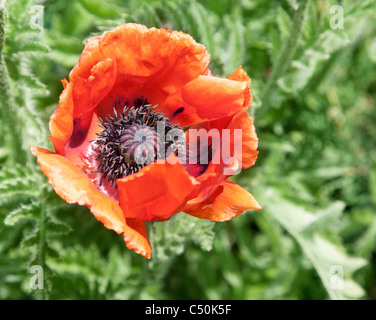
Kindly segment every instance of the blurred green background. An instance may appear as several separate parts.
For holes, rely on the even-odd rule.
[[[2,0],[0,23],[0,218],[3,222],[0,226],[0,299],[328,299],[376,299],[376,293],[376,56],[376,1],[313,0],[208,0],[196,1],[98,0],[56,1]],[[52,148],[48,138],[48,119],[57,106],[62,87],[60,80],[68,77],[70,70],[78,60],[86,39],[125,22],[132,22],[184,31],[206,46],[211,56],[210,68],[215,76],[228,76],[241,64],[252,79],[251,89],[255,99],[249,112],[254,116],[260,152],[256,165],[233,178],[252,193],[264,208],[258,212],[247,212],[230,222],[216,224],[179,213],[168,222],[148,224],[153,249],[152,258],[148,261],[125,247],[122,237],[104,228],[85,207],[67,204],[54,193],[28,150],[30,145]],[[44,267],[44,290],[31,289],[29,267],[36,264]],[[44,27],[32,29],[38,21]]]

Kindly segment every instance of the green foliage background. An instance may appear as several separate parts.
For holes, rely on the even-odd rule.
[[[0,218],[3,222],[0,226],[0,299],[329,299],[376,299],[376,48],[376,2],[372,0],[273,0],[197,0],[193,1],[113,0],[42,1],[26,0],[1,0],[0,13]],[[60,80],[66,77],[79,58],[85,40],[125,22],[136,22],[152,27],[167,27],[186,32],[205,45],[211,55],[211,71],[218,76],[227,76],[241,64],[251,77],[254,100],[251,108],[260,142],[260,156],[255,166],[233,178],[252,193],[264,208],[258,212],[247,212],[230,222],[216,224],[179,213],[167,222],[148,225],[153,248],[152,260],[148,261],[125,247],[122,237],[104,228],[85,207],[67,204],[54,193],[28,150],[30,145],[52,148],[48,140],[48,120],[57,105],[62,86]],[[44,290],[30,290],[30,265],[42,265],[45,271]],[[31,28],[35,5],[44,5],[43,30]],[[331,29],[330,22],[338,11],[331,11],[336,4],[343,8],[344,29]],[[342,269],[344,280],[343,289],[338,281]]]

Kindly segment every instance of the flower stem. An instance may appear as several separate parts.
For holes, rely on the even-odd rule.
[[[1,132],[0,137],[1,145],[4,145],[5,133],[9,134],[10,141],[13,152],[11,154],[12,159],[9,160],[24,164],[25,160],[24,153],[21,148],[22,144],[21,134],[18,132],[19,127],[16,120],[17,112],[18,108],[14,97],[11,91],[10,79],[4,55],[3,51],[5,43],[5,6],[2,2],[0,5],[0,105],[0,113],[1,119],[6,119],[7,128],[6,128],[7,132]]]
[[[263,112],[267,111],[272,92],[275,87],[277,82],[285,72],[290,65],[292,59],[296,50],[298,42],[300,38],[303,31],[305,18],[308,6],[310,0],[301,0],[299,7],[294,15],[292,26],[290,34],[281,51],[276,62],[271,75],[267,82],[261,95],[262,107]]]
[[[37,250],[37,261],[38,265],[45,269],[46,267],[46,263],[45,259],[46,255],[46,227],[45,229],[46,222],[46,218],[47,214],[46,213],[47,207],[44,200],[41,202],[40,211],[38,224],[39,228],[39,240]],[[37,292],[37,296],[38,300],[46,300],[47,297],[45,293],[46,288],[46,283],[44,283],[44,285],[43,289],[38,289]],[[44,197],[44,188],[42,188],[41,192],[40,197]],[[46,282],[45,276],[44,278],[44,282]]]

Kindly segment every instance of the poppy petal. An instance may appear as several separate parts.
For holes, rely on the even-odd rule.
[[[254,165],[257,159],[258,153],[258,138],[255,129],[253,119],[248,115],[247,111],[241,111],[232,118],[228,128],[232,134],[236,129],[241,129],[241,141],[237,141],[237,138],[233,135],[230,137],[232,138],[231,145],[234,145],[241,142],[242,148],[233,156],[241,163],[241,167],[244,169]]]
[[[117,180],[119,192],[119,202],[126,218],[135,218],[147,221],[162,221],[170,219],[170,217],[181,210],[195,186],[196,182],[185,170],[182,164],[178,163],[172,164],[174,160],[170,161],[172,157],[169,157],[164,164],[156,162],[145,167],[138,172],[123,178]]]
[[[75,66],[70,75],[70,81],[80,78],[88,78],[91,68],[99,62],[109,58],[116,60],[117,68],[117,74],[115,86],[116,91],[123,91],[129,95],[133,94],[128,88],[134,89],[133,96],[126,96],[130,99],[147,95],[148,101],[153,104],[162,104],[164,99],[170,94],[176,91],[185,84],[202,74],[209,74],[208,68],[210,57],[203,45],[198,43],[190,36],[182,32],[153,28],[149,29],[141,25],[128,23],[119,26],[113,30],[106,32],[101,36],[90,39],[85,43],[85,48],[81,56],[79,63]]]
[[[58,154],[65,155],[67,140],[72,139],[75,143],[70,143],[71,147],[78,147],[85,139],[86,135],[90,128],[91,121],[93,110],[96,106],[108,93],[111,90],[116,78],[116,62],[112,59],[106,59],[93,66],[87,78],[77,78],[69,83],[62,81],[64,88],[63,92],[60,97],[60,104],[50,119],[50,131],[52,135],[50,138],[54,146],[55,150]]]
[[[38,159],[42,171],[48,178],[50,183],[58,195],[68,203],[76,203],[87,206],[96,218],[103,223],[106,228],[111,229],[119,234],[123,234],[127,247],[144,256],[150,259],[151,249],[150,243],[146,234],[146,230],[143,222],[132,219],[131,220],[125,219],[122,211],[120,207],[116,202],[97,190],[90,180],[76,167],[67,159],[59,155],[42,148],[31,147],[31,151]]]
[[[228,130],[228,135],[221,134],[221,139],[220,148],[232,149],[225,152],[220,149],[216,149],[215,145],[212,145],[216,153],[221,154],[221,163],[216,163],[212,160],[207,166],[205,171],[199,175],[193,173],[202,170],[202,166],[195,164],[186,164],[186,169],[189,173],[195,175],[197,180],[200,184],[193,192],[185,208],[192,211],[198,208],[201,202],[208,198],[210,194],[214,193],[216,189],[224,179],[231,175],[238,173],[240,168],[247,168],[253,165],[256,161],[258,154],[258,140],[252,119],[245,110],[239,112],[231,117],[227,117],[204,123],[198,126],[194,126],[195,129],[204,129],[208,132],[213,129],[216,129],[222,133],[224,129]],[[241,136],[237,135],[235,130],[241,130]],[[190,137],[189,130],[187,130],[187,137]],[[223,162],[226,157],[226,163]],[[191,146],[194,143],[190,142]],[[235,146],[231,148],[228,146]]]
[[[85,169],[88,164],[93,162],[89,160],[90,156],[89,155],[93,153],[93,146],[90,141],[97,139],[97,134],[103,129],[99,126],[98,117],[95,111],[89,118],[90,122],[87,129],[83,134],[83,138],[78,131],[74,132],[70,138],[69,144],[65,148],[65,152],[64,157],[66,158],[85,173]],[[78,142],[76,147],[72,147],[76,141],[80,141]],[[76,128],[80,128],[77,125]]]
[[[182,92],[182,97],[185,102],[196,108],[197,114],[203,119],[214,119],[219,118],[233,114],[240,110],[244,103],[244,91],[247,85],[246,82],[242,82],[210,76],[199,76],[183,87]]]
[[[224,180],[219,186],[206,200],[202,202],[198,208],[194,209],[190,209],[184,208],[183,211],[193,216],[218,222],[227,221],[239,215],[244,211],[250,209],[254,209],[259,210],[261,207],[250,193],[246,190],[230,180]]]
[[[83,78],[81,77],[71,80],[74,84],[73,92],[74,112],[74,119],[80,118],[95,108],[100,101],[110,92],[115,82],[117,70],[117,65],[115,59],[107,58],[93,66],[88,77]]]
[[[241,65],[226,79],[248,83],[247,84],[247,86],[244,91],[244,95],[245,97],[244,102],[244,106],[249,106],[253,101],[253,97],[250,90],[248,86],[250,85],[251,81],[246,72]]]
[[[201,75],[189,82],[178,91],[168,97],[165,102],[162,109],[175,123],[179,123],[184,126],[190,126],[207,121],[213,120],[233,115],[241,110],[249,107],[251,95],[247,86],[247,81],[238,81],[210,76]],[[175,114],[178,109],[183,110],[179,114]]]
[[[226,78],[228,79],[236,81],[246,82],[247,84],[247,86],[249,86],[251,82],[251,80],[242,66],[240,66],[228,77]]]
[[[64,89],[60,96],[59,105],[55,111],[50,118],[49,127],[52,136],[49,137],[53,144],[56,152],[61,155],[65,155],[65,145],[72,133],[73,129],[73,104],[72,91],[73,87],[72,83],[68,83],[64,82]]]

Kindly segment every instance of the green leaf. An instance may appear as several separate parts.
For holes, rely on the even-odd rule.
[[[143,24],[149,27],[157,27],[161,26],[162,23],[155,8],[153,6],[146,2],[147,3],[143,3],[141,7],[137,12],[136,16],[136,20],[138,20],[138,22]]]
[[[24,74],[26,75],[22,75],[21,80],[25,86],[26,85],[29,88],[35,91],[36,90],[40,91],[41,92],[45,95],[49,94],[48,93],[48,91],[46,85],[42,83],[39,79],[31,74]]]
[[[290,93],[294,92],[298,92],[303,89],[314,74],[318,67],[320,65],[326,61],[337,51],[351,44],[351,43],[346,33],[340,33],[329,30],[320,35],[313,48],[307,48],[301,56],[299,60],[293,60],[290,71],[287,75],[279,80],[278,83],[283,90]]]
[[[24,40],[22,45],[19,48],[19,52],[35,52],[39,54],[42,53],[46,53],[50,51],[49,46],[42,42],[34,40]]]
[[[23,240],[21,244],[24,247],[32,247],[37,245],[39,241],[39,234],[37,232],[33,232],[35,233],[30,234],[26,237]]]
[[[226,32],[226,34],[224,30],[224,36],[222,40],[223,41],[222,45],[224,49],[221,55],[221,60],[224,67],[224,74],[228,76],[236,69],[239,65],[244,64],[245,58],[245,30],[241,15],[234,15],[232,16],[226,16],[224,19],[224,25]]]
[[[365,232],[364,233],[363,231],[361,236],[356,243],[357,252],[364,256],[368,257],[373,254],[372,253],[374,249],[376,241],[376,219],[374,219],[370,226],[369,226]]]
[[[38,207],[34,202],[32,203],[27,205],[21,204],[17,209],[13,210],[8,214],[4,220],[4,224],[10,226],[12,226],[22,220],[26,220],[35,219],[35,217],[36,211]]]
[[[292,21],[290,17],[286,11],[281,7],[278,7],[276,15],[277,15],[277,21],[278,27],[280,32],[279,33],[281,39],[286,39],[288,36],[290,32],[292,25]]]
[[[153,259],[160,260],[166,260],[183,253],[188,242],[193,242],[199,245],[203,250],[207,251],[211,250],[214,237],[213,227],[215,223],[210,221],[198,219],[189,215],[184,213],[176,214],[168,221],[161,224],[154,224],[153,229],[153,235],[152,237],[155,249],[153,253]]]
[[[102,18],[109,19],[115,19],[119,17],[121,10],[121,8],[116,6],[113,4],[108,4],[108,3],[101,0],[80,0],[81,5],[89,12],[94,15]]]
[[[49,220],[46,225],[47,231],[50,234],[65,234],[70,232],[71,231],[71,227],[64,223],[55,221]]]
[[[373,203],[376,204],[376,167],[375,167],[371,170],[369,178],[369,186],[370,192],[372,199]]]
[[[13,204],[18,204],[22,200],[30,201],[29,200],[37,197],[39,193],[37,186],[36,177],[34,172],[30,168],[25,166],[21,166],[17,164],[13,167],[3,167],[0,171],[0,192],[1,196],[0,201],[0,206],[4,205]]]
[[[52,258],[57,258],[59,257],[59,253],[57,251],[47,244],[46,245],[45,249],[46,251],[46,255],[47,255]]]
[[[343,204],[339,203],[335,203],[328,208],[317,215],[310,212],[300,206],[294,204],[283,199],[276,190],[270,189],[265,192],[265,196],[262,200],[268,213],[282,225],[295,239],[298,242],[306,256],[315,268],[319,276],[331,299],[357,299],[364,296],[364,291],[352,278],[354,272],[366,265],[367,261],[362,258],[348,256],[341,247],[330,242],[324,238],[321,232],[326,222],[326,228],[330,227],[329,221],[333,221],[333,217],[338,216],[343,209]],[[338,281],[338,276],[343,277],[339,280],[345,281],[343,287],[333,282]],[[341,273],[339,275],[335,272]]]
[[[302,232],[307,233],[313,233],[325,230],[338,223],[343,211],[346,205],[342,202],[336,201],[338,202],[333,202],[330,206],[322,210],[316,212],[314,216],[311,215],[304,218],[309,221],[304,227]]]

